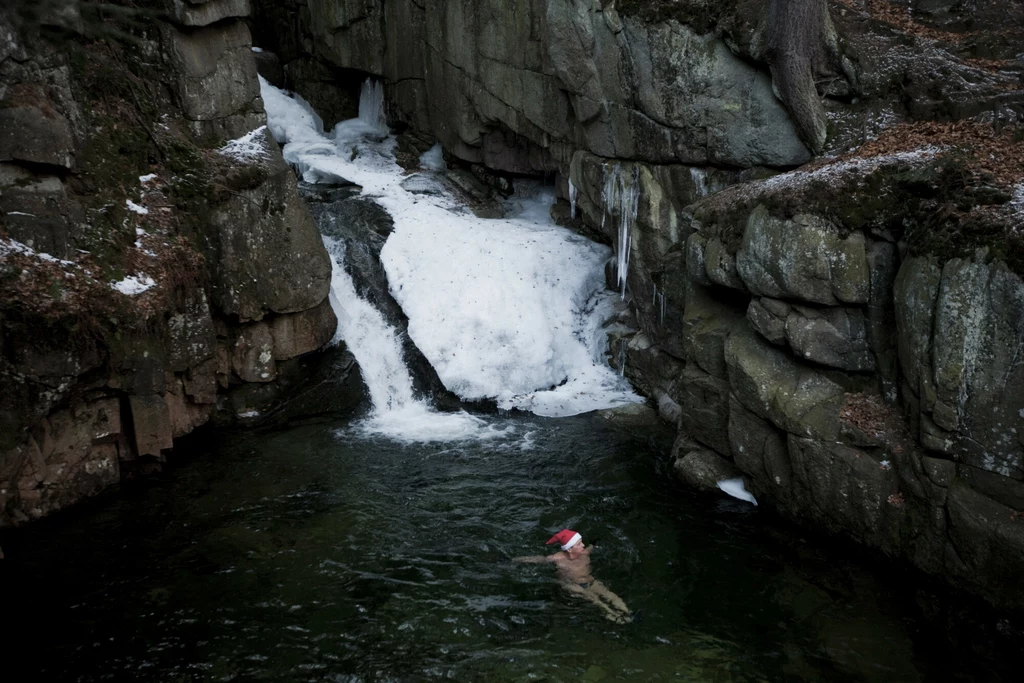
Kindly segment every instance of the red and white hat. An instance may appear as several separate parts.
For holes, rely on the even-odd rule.
[[[557,542],[561,544],[560,546],[563,551],[567,551],[582,540],[581,534],[569,529],[563,529],[550,538],[545,544],[551,544]]]

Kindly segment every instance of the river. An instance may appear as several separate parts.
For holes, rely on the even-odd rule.
[[[8,559],[1,563],[13,635],[4,639],[19,667],[51,681],[346,681],[656,681],[864,681],[1011,680],[1020,662],[978,653],[966,643],[953,644],[925,612],[945,609],[922,585],[921,576],[856,557],[856,549],[827,548],[741,500],[699,496],[675,484],[666,467],[664,433],[620,427],[596,413],[568,418],[488,417],[494,438],[412,444],[367,435],[349,423],[323,422],[263,433],[212,433],[185,440],[165,474],[38,524],[5,540]],[[561,590],[549,566],[512,563],[514,556],[549,552],[543,541],[564,525],[580,531],[594,549],[594,574],[629,603],[638,618],[626,626],[609,622],[589,603],[575,601]]]

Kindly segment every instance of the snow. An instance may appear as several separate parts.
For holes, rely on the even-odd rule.
[[[614,312],[616,296],[604,288],[604,265],[611,255],[609,250],[554,224],[548,213],[554,198],[551,188],[522,192],[515,199],[515,214],[501,219],[480,219],[460,209],[449,196],[413,194],[402,187],[403,172],[393,159],[394,139],[375,140],[381,121],[371,117],[373,107],[359,107],[366,117],[337,124],[329,137],[318,130],[315,118],[298,102],[260,78],[271,133],[283,146],[284,156],[308,182],[352,181],[390,213],[395,225],[380,255],[392,293],[409,319],[408,334],[436,370],[445,386],[465,400],[494,398],[502,409],[520,408],[545,416],[569,415],[643,400],[605,362],[606,336],[602,325]],[[353,297],[349,291],[335,290],[339,303]],[[351,347],[353,327],[340,332]],[[388,399],[374,398],[378,413]],[[364,87],[364,97],[376,89]]]
[[[252,45],[251,50],[251,51],[255,53],[262,53],[263,49],[259,47],[253,46]]]
[[[5,215],[12,216],[17,216],[36,217],[35,214],[28,213],[16,211],[10,211]]]
[[[112,288],[126,295],[133,296],[140,294],[150,289],[156,285],[155,281],[150,277],[144,274],[137,274],[139,275],[129,276],[118,282],[111,283]]]
[[[843,161],[836,161],[808,171],[797,170],[778,175],[753,183],[753,186],[772,189],[799,186],[812,180],[825,180],[843,177],[853,170],[865,174],[889,164],[923,161],[933,158],[942,151],[940,147],[928,146],[915,150],[864,158],[855,158]]]
[[[139,177],[140,183],[145,184],[151,182],[157,178],[157,174],[152,173],[145,175]]]
[[[270,156],[266,146],[267,141],[266,136],[267,126],[263,125],[239,138],[228,142],[218,150],[219,154],[239,162],[249,164],[267,160]]]
[[[717,482],[717,486],[725,493],[735,498],[749,502],[757,507],[757,502],[753,495],[746,490],[742,478],[734,478]]]
[[[4,257],[11,254],[15,254],[33,257],[46,262],[59,264],[63,266],[67,266],[78,267],[75,263],[70,261],[59,259],[45,252],[37,252],[33,248],[18,241],[11,239],[5,240],[0,237],[0,257]]]
[[[142,215],[149,215],[149,210],[145,207],[138,204],[129,199],[130,200],[126,200],[126,205],[129,210],[137,214]]]
[[[419,160],[421,168],[433,171],[445,171],[447,167],[443,157],[443,149],[440,143],[437,143],[426,152],[422,154]]]

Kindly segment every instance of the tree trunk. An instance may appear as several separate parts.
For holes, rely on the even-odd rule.
[[[830,17],[827,0],[767,0],[766,16],[761,23],[760,49],[761,57],[769,64],[776,93],[791,113],[803,142],[816,154],[822,152],[827,136],[827,123],[824,109],[817,87],[819,81],[842,74],[852,81],[852,68],[841,57],[835,28]]]

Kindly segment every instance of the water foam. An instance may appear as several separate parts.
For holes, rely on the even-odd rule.
[[[606,346],[603,323],[614,314],[615,296],[604,288],[603,268],[610,250],[555,225],[548,214],[554,197],[550,189],[535,188],[516,197],[514,214],[504,219],[480,219],[453,205],[453,197],[410,193],[402,187],[403,171],[394,161],[394,139],[372,140],[374,127],[361,118],[339,123],[328,138],[314,128],[316,122],[299,103],[260,79],[272,134],[284,145],[284,156],[310,182],[335,182],[339,177],[358,185],[393,217],[394,229],[380,254],[392,293],[409,319],[409,334],[447,388],[466,400],[492,398],[503,408],[519,408],[548,416],[570,415],[642,400],[604,361]],[[395,404],[392,393],[374,397],[374,406]],[[338,298],[355,295],[338,289]],[[342,332],[351,347],[349,336],[357,331]],[[361,365],[376,362],[357,357]],[[399,408],[391,416],[405,415]]]

